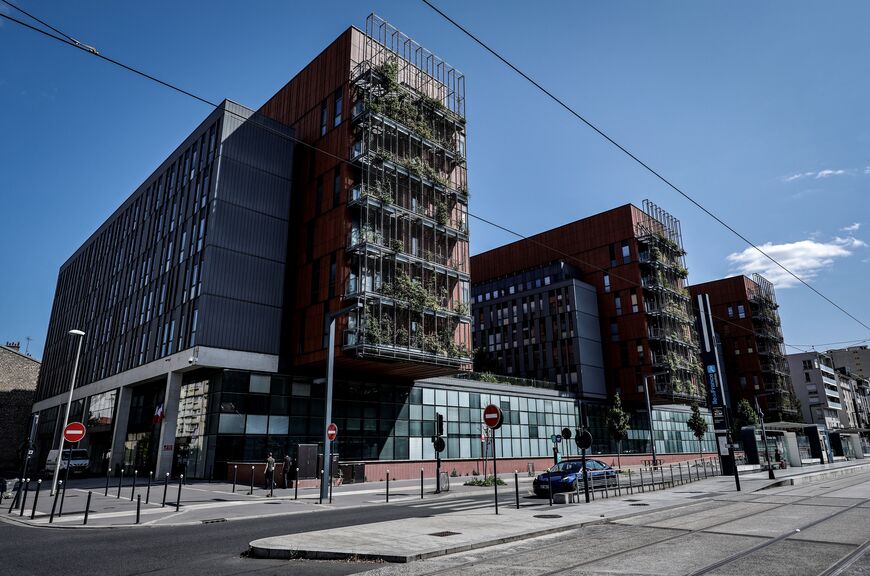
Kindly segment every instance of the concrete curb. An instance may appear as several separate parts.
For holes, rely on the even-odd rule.
[[[870,463],[860,463],[852,466],[830,470],[818,471],[774,481],[761,489],[765,489],[789,486],[794,486],[843,477],[867,471],[870,467]]]

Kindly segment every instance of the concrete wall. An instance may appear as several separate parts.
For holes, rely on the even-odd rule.
[[[40,367],[39,362],[10,348],[0,345],[0,438],[4,438],[0,445],[0,472],[14,471],[19,466],[19,451],[29,434],[28,425]]]

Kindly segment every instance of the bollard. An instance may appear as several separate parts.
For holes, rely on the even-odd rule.
[[[177,498],[176,505],[176,512],[178,512],[180,507],[181,493],[184,479],[184,475],[182,473],[179,478],[179,482]]]
[[[232,492],[234,493],[236,492],[237,472],[238,466],[234,465],[233,477]]]
[[[249,495],[253,495],[254,485],[254,474],[255,468],[256,467],[252,466],[251,467],[250,489]]]
[[[634,495],[634,490],[632,480],[632,473],[630,469],[628,470],[629,482],[629,488],[630,494]]]
[[[683,485],[684,483],[682,471],[682,467],[681,463],[682,462],[678,463],[679,474],[680,484]]]
[[[595,499],[595,476],[591,475],[592,488],[591,492],[592,500],[593,502]]]
[[[298,497],[299,474],[299,469],[298,467],[294,470],[296,470],[296,474],[294,484],[294,499],[295,501]]]
[[[54,498],[51,510],[49,521],[50,524],[53,523],[54,516],[58,498],[60,493],[59,489],[55,491]],[[62,480],[58,482],[59,487],[63,482]]]
[[[330,477],[328,478],[329,484],[329,503],[332,504],[333,483],[332,471],[332,467],[330,470]]]
[[[110,478],[111,471],[111,467],[107,468],[104,496],[107,497],[108,493]]]
[[[28,496],[30,478],[27,478],[25,481],[24,493],[22,498],[21,503],[19,514],[20,518],[23,515],[26,504],[27,494]],[[63,499],[61,505],[61,510],[63,505]]]
[[[641,492],[645,492],[644,482],[643,473],[643,468],[641,468],[640,471],[640,488]]]
[[[548,488],[548,494],[549,506],[553,505],[551,476],[549,472],[547,472]]]
[[[67,484],[65,481],[61,490],[62,491],[60,505],[58,512],[58,517],[61,517],[62,515],[65,499],[65,495]]]
[[[90,491],[89,490],[84,513],[83,525],[87,525],[88,518],[89,514],[89,510],[91,501],[92,492]]]
[[[664,476],[663,467],[659,467],[660,473],[661,489],[664,490],[665,488],[665,481]]]
[[[138,470],[134,469],[134,473],[132,485],[130,501],[132,502],[134,498],[135,493],[136,485]]]
[[[37,484],[36,491],[34,496],[34,500],[30,517],[31,521],[34,519],[41,487],[42,479],[38,479]]]
[[[136,519],[135,523],[138,524],[140,523],[141,503],[141,495],[138,495],[137,498]]]
[[[165,475],[164,485],[163,498],[161,507],[165,507],[167,492],[168,486],[169,474],[168,471]]]
[[[424,470],[425,469],[421,468],[420,473],[420,486],[421,490],[420,495],[421,493],[421,499],[425,498],[424,497]]]
[[[518,476],[518,472],[519,471],[515,470],[515,487],[516,505],[516,509],[520,509],[519,495]]]
[[[672,464],[669,465],[670,475],[670,485],[672,489],[674,486],[674,477]]]
[[[125,468],[122,468],[121,473],[119,477],[118,483],[117,494],[117,498],[120,498],[122,484],[122,480],[125,473]]]
[[[695,466],[696,476],[696,480],[700,480],[700,472],[698,468],[697,460],[696,459]]]
[[[580,490],[579,492],[580,483],[579,479],[576,479],[574,485],[575,485],[576,495],[576,500],[579,505],[580,499]]]
[[[148,484],[147,483],[146,498],[146,504],[148,504],[150,500],[150,492],[152,481],[153,475],[153,471],[149,471]]]
[[[322,486],[322,484],[324,480],[324,474],[325,470],[321,469],[320,474],[320,482]],[[318,497],[318,504],[322,504],[322,492],[319,492]]]
[[[389,470],[386,470],[386,501],[388,504],[389,500],[389,486],[390,474]]]
[[[274,477],[271,482],[270,480],[270,492],[269,496],[272,497],[274,497]],[[274,471],[273,470],[272,475],[274,475]],[[331,490],[331,485],[330,487],[330,492]]]

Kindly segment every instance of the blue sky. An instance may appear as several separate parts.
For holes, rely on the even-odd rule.
[[[869,325],[870,240],[870,62],[868,58],[870,4],[858,2],[563,2],[539,3],[439,0],[435,3],[666,176]],[[417,0],[394,2],[71,2],[22,0],[19,5],[103,53],[164,78],[214,101],[226,97],[256,108],[349,25],[364,26],[366,14],[373,10],[465,73],[467,80],[468,145],[471,211],[524,233],[533,233],[622,204],[650,198],[681,220],[691,281],[697,283],[743,271],[765,273],[776,282],[787,343],[804,345],[870,338],[869,332],[803,287],[795,286],[738,240],[547,99]],[[41,356],[59,266],[210,111],[204,105],[4,21],[0,29],[0,225],[5,245],[0,253],[0,341],[33,338],[31,353]],[[477,253],[515,239],[472,220],[472,252]]]

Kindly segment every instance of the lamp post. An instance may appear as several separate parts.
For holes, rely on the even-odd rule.
[[[362,303],[358,301],[354,305],[348,306],[326,316],[329,321],[329,335],[328,358],[325,402],[323,444],[323,472],[320,487],[320,497],[321,501],[328,499],[328,493],[331,482],[331,441],[329,437],[328,428],[332,418],[333,379],[334,363],[335,331],[336,318],[363,307]]]
[[[78,342],[76,355],[71,380],[69,394],[62,426],[66,425],[70,412],[78,365],[83,338],[85,334],[82,330],[73,329],[68,332],[69,335],[78,337]],[[51,489],[50,495],[54,495],[56,490],[62,458],[64,439],[62,433],[58,441],[56,462]]]
[[[652,462],[653,470],[656,465],[656,458],[654,434],[654,429],[653,416],[651,408],[651,404],[648,387],[647,377],[643,377],[643,386],[642,384],[649,420],[649,425],[650,443]]]
[[[755,398],[756,409],[760,419],[762,431],[762,440],[764,445],[765,455],[769,475],[769,479],[775,479],[775,475],[771,465],[768,446],[765,426],[764,419],[764,415],[760,408],[758,400],[758,394],[755,394],[754,400]]]

